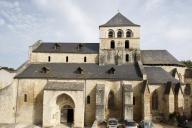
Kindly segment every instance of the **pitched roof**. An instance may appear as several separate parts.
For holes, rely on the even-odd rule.
[[[83,83],[71,82],[48,82],[45,87],[44,90],[63,90],[78,91],[82,91],[84,88],[84,84]]]
[[[139,68],[135,64],[117,65],[111,65],[99,66],[98,64],[84,63],[46,63],[44,64],[33,64],[29,65],[26,69],[15,77],[16,78],[38,78],[63,79],[101,79],[120,80],[142,80],[142,77],[139,71],[138,72]],[[41,72],[41,68],[46,67],[50,70],[48,72],[44,73]],[[115,69],[115,73],[113,74],[109,74],[107,71],[113,67]],[[83,70],[83,73],[81,74],[75,72],[80,66]]]
[[[52,53],[72,53],[89,54],[98,54],[99,52],[99,43],[66,43],[68,42],[64,43],[52,43],[44,42],[40,44],[37,48],[33,50],[33,52]]]
[[[175,84],[179,82],[179,81],[171,76],[171,74],[170,74],[160,67],[144,67],[145,72],[146,71],[148,82],[150,84],[165,84],[170,81],[171,82]]]
[[[106,23],[100,26],[101,27],[113,27],[128,26],[141,26],[136,24],[135,24],[120,13],[118,13],[113,17]]]
[[[170,65],[185,66],[181,63],[172,55],[166,50],[141,50],[141,59],[144,65]]]

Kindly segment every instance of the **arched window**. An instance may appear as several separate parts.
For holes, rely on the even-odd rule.
[[[86,56],[85,58],[84,56],[84,62],[88,61],[87,60]]]
[[[90,104],[90,96],[87,96],[87,104]]]
[[[129,54],[126,54],[126,62],[130,61],[129,60]]]
[[[114,31],[113,30],[109,30],[108,35],[109,38],[113,38],[114,36]]]
[[[154,91],[152,95],[152,110],[158,110],[158,95],[157,91]]]
[[[27,94],[24,94],[24,102],[27,102]]]
[[[129,47],[129,40],[126,40],[125,43],[125,48],[128,49]]]
[[[115,99],[114,94],[112,91],[110,91],[108,97],[108,109],[113,109],[115,104],[115,102],[114,99],[115,101],[114,97]]]
[[[68,62],[68,56],[66,56],[66,62]]]
[[[133,35],[132,31],[131,30],[127,30],[126,35],[126,37],[132,37]]]
[[[51,60],[51,57],[49,55],[48,57],[48,62],[52,61]]]
[[[111,49],[113,49],[115,48],[115,41],[113,39],[111,42],[111,47],[110,45]]]
[[[122,38],[123,36],[123,31],[122,30],[118,30],[117,35],[118,38]]]

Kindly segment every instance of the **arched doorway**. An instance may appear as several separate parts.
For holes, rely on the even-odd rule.
[[[59,106],[60,112],[60,123],[63,124],[73,124],[74,122],[74,111],[75,105],[73,100],[70,96],[66,94],[63,94],[57,97],[57,105]]]
[[[61,109],[61,110],[60,114],[61,112],[60,117],[60,123],[65,124],[65,123],[70,124],[72,124],[74,120],[74,110],[71,106],[67,105],[63,106]]]

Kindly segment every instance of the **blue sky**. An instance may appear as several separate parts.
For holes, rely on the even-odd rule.
[[[0,0],[0,66],[7,66],[16,68],[26,61],[28,57],[28,47],[38,40],[60,42],[99,42],[98,26],[106,22],[120,10],[121,13],[137,24],[141,24],[141,49],[167,49],[176,57],[180,60],[187,60],[192,59],[192,0]]]

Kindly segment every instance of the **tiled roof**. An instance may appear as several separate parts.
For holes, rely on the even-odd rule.
[[[83,91],[84,89],[84,84],[83,83],[71,82],[48,82],[45,87],[44,90],[62,90],[77,91]]]
[[[151,84],[166,84],[167,82],[171,82],[175,84],[179,82],[179,81],[171,76],[171,74],[170,74],[160,67],[144,67],[144,69],[147,75],[148,83]]]
[[[101,27],[114,27],[129,26],[141,26],[136,24],[135,24],[120,13],[118,13],[113,17],[106,23],[100,26]]]
[[[28,66],[25,70],[16,76],[16,78],[38,78],[63,79],[101,79],[120,80],[142,80],[142,77],[140,73],[139,69],[136,64],[117,65],[111,65],[99,66],[98,64],[84,63],[47,63],[43,64],[32,64]],[[112,68],[112,66],[115,70],[114,74],[112,74],[108,73],[108,70]],[[76,71],[80,66],[83,71],[81,72],[83,73],[76,73]],[[45,72],[44,70],[42,73],[42,68],[43,70],[45,66],[48,70]]]
[[[52,43],[44,42],[40,44],[37,48],[33,50],[33,52],[48,53],[72,53],[89,54],[98,54],[99,52],[99,43],[66,43],[68,42],[64,43]]]
[[[184,65],[180,63],[177,59],[166,50],[141,50],[141,59],[143,64],[146,65],[171,65],[184,66]]]

